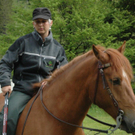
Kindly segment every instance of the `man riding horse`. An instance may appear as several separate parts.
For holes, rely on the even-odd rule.
[[[15,135],[15,134],[17,123],[19,116],[23,110],[28,101],[32,98],[34,92],[32,88],[32,84],[35,83],[39,82],[43,79],[48,77],[52,71],[53,72],[57,67],[57,65],[62,66],[66,64],[67,62],[65,52],[62,46],[54,39],[51,31],[50,30],[53,23],[51,19],[51,13],[48,8],[36,8],[33,12],[33,24],[34,30],[33,32],[22,37],[21,37],[14,42],[12,46],[10,46],[6,53],[3,57],[0,62],[0,82],[2,89],[3,95],[5,95],[8,91],[10,95],[9,100],[8,118],[7,131],[7,135]],[[11,81],[10,83],[11,73],[13,69],[13,81],[15,85],[12,92],[11,91]],[[3,110],[0,114],[0,134],[2,134],[2,128]]]

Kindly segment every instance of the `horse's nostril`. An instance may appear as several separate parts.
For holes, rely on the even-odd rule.
[[[132,125],[135,129],[135,121],[134,122],[133,120]]]

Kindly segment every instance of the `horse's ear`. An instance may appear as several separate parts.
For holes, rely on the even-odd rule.
[[[122,46],[117,49],[120,53],[122,53],[123,54],[125,50],[126,45],[126,41],[123,41],[125,42],[121,45]]]
[[[95,55],[99,60],[99,50],[95,47],[97,46],[93,45],[92,48]]]
[[[106,55],[108,54],[103,52],[105,51],[102,51],[99,49],[94,45],[92,47],[94,53],[97,58],[98,59],[102,62],[107,62],[109,59],[108,55]]]

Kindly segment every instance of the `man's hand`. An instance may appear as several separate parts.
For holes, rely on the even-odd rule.
[[[4,86],[6,87],[2,87],[2,89],[1,89],[3,93],[4,97],[6,93],[9,92],[9,97],[11,93],[11,86]]]

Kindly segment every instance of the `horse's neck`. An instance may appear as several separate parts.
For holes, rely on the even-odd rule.
[[[94,66],[90,63],[86,65],[86,66],[82,64],[81,66],[75,65],[72,70],[70,69],[72,71],[66,71],[58,77],[48,86],[47,90],[45,90],[44,95],[44,102],[49,110],[55,114],[53,115],[55,115],[66,121],[67,120],[68,122],[70,118],[71,121],[69,122],[76,121],[81,122],[85,116],[85,115],[87,112],[91,103],[91,100],[89,94],[89,88],[93,86],[95,84],[91,84],[95,81],[90,81],[95,79],[94,75],[95,70],[92,70],[92,66]],[[91,75],[91,80],[90,78]]]

